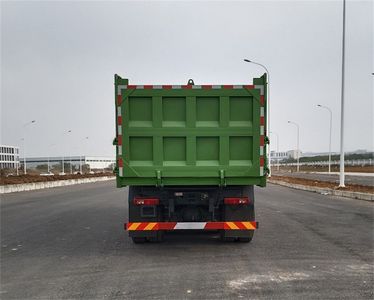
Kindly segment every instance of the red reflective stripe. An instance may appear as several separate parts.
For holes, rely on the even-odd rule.
[[[144,85],[144,89],[153,89],[153,85]]]
[[[118,161],[118,165],[119,167],[123,167],[123,162],[122,158],[119,158]]]
[[[265,124],[264,120],[264,116],[263,116],[261,117],[260,118],[260,125],[264,125]]]
[[[254,85],[245,85],[242,87],[249,89],[254,89]]]
[[[170,230],[174,229],[177,223],[178,222],[162,222],[157,224],[157,229],[160,230]]]
[[[241,223],[243,222],[234,222],[234,223],[238,228],[243,230],[247,230],[247,229],[244,224]]]
[[[122,145],[122,135],[118,135],[117,140],[117,142],[119,146]]]
[[[253,227],[257,229],[258,227],[258,222],[250,222]]]
[[[233,85],[223,85],[223,88],[226,89],[233,89]]]
[[[260,158],[260,166],[264,166],[264,158],[262,155]]]
[[[136,230],[142,230],[150,223],[146,222],[142,222],[144,223],[140,223],[140,224],[137,228]]]
[[[260,104],[262,107],[265,103],[264,95],[261,95],[260,98]]]
[[[264,135],[260,136],[260,146],[264,146],[264,136],[262,136]]]
[[[172,89],[172,85],[162,85],[162,89]]]
[[[192,85],[182,85],[182,89],[192,89]]]
[[[212,89],[212,85],[202,85],[202,89]]]
[[[122,125],[122,116],[118,116],[117,119],[117,123],[118,125]]]
[[[128,85],[128,87],[127,85],[128,89],[136,89],[136,85]]]
[[[207,222],[204,228],[204,230],[210,230],[223,229],[224,227],[224,222]]]
[[[122,95],[117,95],[117,104],[119,107],[122,103]]]

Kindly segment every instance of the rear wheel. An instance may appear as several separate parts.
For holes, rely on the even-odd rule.
[[[235,238],[233,237],[229,237],[225,236],[225,234],[224,230],[221,230],[220,233],[220,240],[223,242],[234,242],[235,240]]]
[[[144,237],[132,237],[132,239],[133,243],[137,244],[141,244],[146,242],[146,238]]]
[[[254,231],[252,230],[246,233],[245,236],[226,236],[224,230],[221,230],[220,233],[220,240],[224,242],[236,242],[234,241],[245,243],[249,243],[253,239]]]
[[[158,231],[156,236],[152,237],[150,237],[147,239],[151,242],[155,242],[158,243],[163,242],[164,238],[164,234],[163,231]]]
[[[252,239],[252,237],[241,237],[237,239],[239,240],[237,241],[244,243],[249,243]]]
[[[252,241],[254,235],[254,231],[252,231],[254,230],[250,231],[248,236],[244,237],[240,237],[239,236],[238,241],[243,243],[247,243],[251,242],[251,239]]]

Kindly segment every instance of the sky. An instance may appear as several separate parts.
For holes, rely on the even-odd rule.
[[[317,103],[328,106],[333,110],[332,150],[339,152],[340,132],[342,18],[342,1],[317,1],[165,2],[55,2],[11,2],[1,1],[1,143],[23,147],[21,139],[24,138],[26,156],[62,155],[97,155],[114,156],[115,148],[111,145],[115,134],[114,115],[114,93],[113,78],[115,73],[135,84],[186,84],[190,77],[197,84],[236,84],[251,83],[253,77],[261,76],[264,71],[261,67],[243,62],[243,57],[265,64],[270,74],[271,130],[279,134],[279,149],[283,151],[296,148],[296,128],[286,122],[290,120],[300,124],[300,149],[304,152],[328,152],[329,111],[316,107]],[[373,1],[347,1],[346,14],[345,147],[347,151],[359,149],[373,150],[373,74]],[[276,149],[276,136],[271,136],[272,149]]]

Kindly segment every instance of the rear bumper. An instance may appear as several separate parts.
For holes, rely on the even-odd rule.
[[[231,221],[229,222],[130,222],[124,224],[124,229],[128,231],[158,231],[189,230],[255,230],[259,228],[259,223],[255,221]]]

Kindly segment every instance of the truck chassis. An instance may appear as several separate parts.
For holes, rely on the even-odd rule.
[[[254,230],[258,228],[258,222],[255,221],[254,200],[254,195],[253,186],[228,186],[224,187],[208,186],[176,186],[160,187],[138,186],[130,186],[128,198],[129,206],[129,222],[124,225],[134,243],[143,243],[147,241],[159,242],[163,240],[164,232],[178,230],[192,230],[219,231],[222,241],[231,241],[250,242],[254,234]]]

